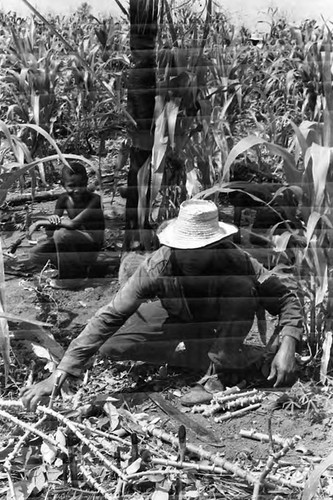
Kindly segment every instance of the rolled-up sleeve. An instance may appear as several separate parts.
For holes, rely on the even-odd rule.
[[[156,277],[147,271],[147,267],[144,262],[121,289],[116,294],[113,298],[110,303],[98,310],[78,337],[72,341],[58,367],[60,370],[64,371],[73,376],[79,376],[89,360],[94,355],[107,339],[111,337],[139,307],[146,299],[153,298],[156,294]]]

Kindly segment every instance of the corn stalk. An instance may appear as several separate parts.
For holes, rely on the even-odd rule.
[[[0,345],[1,353],[3,358],[4,366],[5,382],[6,386],[9,372],[10,364],[10,348],[9,331],[7,319],[3,317],[0,317]],[[4,265],[2,247],[0,238],[0,313],[5,314],[6,312],[5,287],[5,280]]]

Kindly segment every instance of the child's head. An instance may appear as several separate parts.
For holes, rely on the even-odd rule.
[[[86,169],[81,163],[77,162],[71,162],[69,167],[64,165],[62,169],[62,183],[67,192],[72,195],[74,194],[78,195],[82,193],[87,191],[88,177]]]

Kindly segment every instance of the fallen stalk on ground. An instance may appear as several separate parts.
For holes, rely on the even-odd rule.
[[[270,442],[270,438],[268,434],[261,433],[254,430],[255,429],[247,430],[241,429],[239,433],[240,433],[240,436],[262,442]],[[276,435],[272,435],[272,439],[274,443],[279,445],[284,446],[286,442],[286,439]],[[301,436],[295,436],[293,439],[301,440]]]
[[[212,462],[219,467],[226,471],[230,472],[243,479],[250,485],[255,485],[258,480],[258,476],[246,471],[237,465],[220,456],[210,452],[190,443],[186,443],[186,451],[197,456],[202,460],[204,459]],[[147,433],[171,444],[174,448],[178,447],[178,438],[157,428],[149,424],[146,428]],[[271,482],[286,487],[299,489],[301,487],[298,483],[278,477],[278,476],[270,474],[266,479]],[[268,481],[266,484],[269,485]]]
[[[214,418],[215,423],[220,423],[223,421],[228,420],[233,418],[237,418],[251,411],[253,411],[259,409],[261,405],[261,403],[258,403],[254,404],[250,404],[250,405],[235,411],[229,411],[222,415]]]
[[[270,455],[267,461],[264,469],[261,473],[259,478],[257,482],[254,486],[253,491],[252,500],[258,500],[259,496],[260,490],[264,484],[266,479],[271,471],[274,465],[278,463],[278,461],[288,453],[291,449],[295,447],[295,446],[299,440],[298,436],[293,437],[293,438],[285,440],[283,447],[277,452]]]
[[[49,408],[42,406],[37,406],[37,412],[45,413],[53,417],[68,427],[77,437],[80,441],[86,445],[92,454],[99,458],[104,465],[117,474],[117,476],[125,481],[126,477],[121,470],[117,468],[114,464],[107,459],[103,455],[94,444],[79,431],[74,423],[59,413]]]
[[[291,440],[286,440],[273,436],[273,441],[283,448],[279,452],[271,455],[265,467],[260,474],[243,469],[239,465],[229,461],[219,455],[206,450],[185,440],[183,454],[179,455],[180,447],[179,435],[173,435],[156,428],[153,424],[143,427],[141,433],[146,441],[143,445],[146,449],[137,450],[138,457],[133,465],[128,462],[131,451],[131,441],[120,438],[83,424],[74,422],[53,409],[38,405],[37,411],[43,414],[43,419],[47,414],[66,427],[88,448],[90,456],[94,456],[101,461],[107,470],[115,473],[118,486],[112,495],[99,484],[98,479],[93,477],[93,472],[83,464],[79,469],[83,476],[92,487],[108,500],[115,497],[115,493],[121,496],[129,483],[133,483],[141,478],[149,478],[159,473],[166,477],[172,473],[177,476],[185,472],[204,473],[222,477],[231,473],[252,486],[254,492],[259,491],[262,486],[271,487],[276,484],[290,488],[303,488],[300,484],[280,477],[271,473],[272,468],[278,461],[300,438],[296,437]],[[33,425],[26,423],[4,411],[0,411],[0,416],[14,423],[26,431],[9,455],[6,464],[9,488],[11,492],[14,486],[10,474],[11,462],[30,433],[40,436],[44,441],[53,445],[61,452],[68,454],[68,449],[40,430],[35,428],[42,423],[42,419]],[[149,434],[171,445],[175,452],[174,457],[178,450],[178,459],[171,457],[169,451],[165,453],[166,457],[161,458],[162,450],[157,452],[153,450],[154,446],[152,442],[147,441]],[[252,430],[250,431],[240,431],[242,436],[269,442],[269,436]],[[195,462],[185,461],[184,456],[187,452],[196,456],[200,460],[209,460],[211,464],[203,464]],[[22,403],[15,401],[6,401],[0,400],[0,406],[12,407],[12,409],[23,409]],[[119,457],[115,466],[106,456]],[[125,448],[115,450],[112,444],[112,440]]]
[[[240,393],[234,393],[230,394],[223,392],[219,392],[213,395],[213,400],[218,403],[222,405],[230,401],[236,400],[236,399],[248,397],[258,394],[258,390],[257,389],[254,389]]]
[[[195,405],[192,409],[192,413],[202,413],[203,416],[209,417],[215,414],[223,411],[246,407],[262,401],[265,396],[265,394],[257,391],[255,388],[254,390],[248,391],[241,394],[232,394],[224,396],[220,396],[221,393],[214,395],[212,402],[209,404],[205,404]]]
[[[40,437],[45,441],[61,451],[67,455],[67,449],[48,435],[41,431],[36,428],[36,424],[32,425],[27,423],[23,421],[3,410],[0,410],[0,417],[1,417],[12,422],[19,427],[27,431]]]
[[[257,480],[256,476],[246,471],[237,465],[232,463],[221,457],[215,454],[202,449],[202,448],[187,442],[186,447],[186,451],[194,454],[201,459],[205,459],[209,460],[218,466],[240,477],[250,484],[255,484]],[[178,448],[178,439],[172,435],[165,432],[159,429],[156,429],[155,426],[148,425],[146,429],[149,434],[171,444],[173,447]]]
[[[25,443],[31,433],[32,432],[28,429],[20,438],[15,445],[13,449],[9,454],[6,459],[4,463],[4,468],[9,474],[10,472],[12,467],[12,463],[15,458],[19,453],[21,448]],[[33,426],[36,428],[42,424],[45,420],[46,416],[44,416]]]
[[[106,491],[96,480],[92,475],[90,471],[85,466],[81,465],[80,464],[79,468],[82,474],[91,486],[101,495],[107,500],[114,500],[114,496]]]

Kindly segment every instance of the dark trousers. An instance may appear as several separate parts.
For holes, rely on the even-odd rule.
[[[41,268],[45,265],[48,260],[58,269],[58,275],[59,279],[64,279],[83,278],[87,276],[88,268],[96,261],[98,253],[101,247],[100,233],[95,237],[92,233],[79,230],[70,230],[63,228],[54,231],[53,234],[38,243],[36,247],[31,250],[30,259],[33,264]]]
[[[167,362],[171,365],[178,366],[185,366],[200,370],[207,369],[211,361],[220,369],[243,369],[256,361],[259,357],[259,351],[249,353],[246,348],[242,351],[243,342],[253,323],[254,309],[243,322],[234,318],[229,321],[184,323],[174,318],[170,318],[160,301],[156,301],[142,304],[139,308],[113,336],[108,339],[100,349],[101,354],[114,360],[137,360],[160,364]],[[237,309],[244,303],[241,301],[235,304]],[[247,298],[247,308],[250,306]]]

